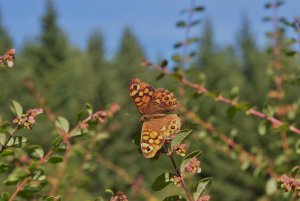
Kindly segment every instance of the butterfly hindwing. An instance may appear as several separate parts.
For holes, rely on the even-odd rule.
[[[175,114],[171,114],[164,117],[156,119],[152,119],[143,123],[142,131],[141,136],[141,149],[143,154],[145,158],[151,158],[155,156],[157,152],[161,149],[164,143],[165,139],[169,137],[173,137],[177,132],[179,132],[181,125],[181,121],[179,117]]]

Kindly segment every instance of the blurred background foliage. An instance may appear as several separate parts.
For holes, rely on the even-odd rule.
[[[169,187],[160,192],[152,192],[150,187],[155,178],[166,169],[172,170],[167,158],[163,157],[159,160],[145,160],[139,152],[139,147],[132,142],[133,135],[139,135],[141,124],[138,120],[140,117],[128,94],[128,82],[135,77],[140,78],[156,87],[163,87],[175,93],[180,103],[203,119],[212,123],[221,131],[232,138],[247,150],[257,156],[262,155],[267,156],[278,174],[288,171],[299,162],[299,158],[285,152],[281,147],[280,135],[270,128],[265,135],[259,135],[258,131],[259,119],[238,113],[231,119],[226,113],[228,106],[217,103],[211,98],[194,96],[194,90],[185,87],[175,80],[168,77],[155,81],[158,72],[139,65],[146,56],[138,38],[130,28],[125,28],[117,51],[113,58],[107,59],[105,52],[105,39],[100,31],[92,32],[87,42],[86,49],[78,49],[69,42],[68,37],[57,24],[57,12],[52,2],[48,1],[44,15],[40,21],[42,29],[38,37],[34,40],[26,41],[20,50],[17,50],[16,65],[13,69],[3,69],[0,74],[1,97],[0,102],[1,118],[13,117],[8,108],[11,100],[17,100],[26,108],[33,108],[39,105],[32,93],[25,87],[24,80],[31,80],[45,99],[46,104],[55,114],[68,118],[72,124],[76,125],[76,115],[86,102],[91,103],[95,110],[109,108],[112,103],[120,104],[121,110],[101,128],[97,129],[93,135],[78,139],[82,142],[73,145],[74,152],[64,170],[57,193],[67,200],[86,200],[105,194],[104,190],[108,188],[126,192],[130,200],[145,200],[145,194],[141,193],[141,185],[159,199],[178,191],[177,187]],[[240,28],[237,32],[235,43],[229,46],[221,47],[214,39],[213,25],[208,18],[204,22],[195,59],[183,71],[189,80],[202,84],[212,91],[220,92],[228,98],[234,89],[239,91],[239,100],[246,101],[260,110],[266,109],[266,102],[270,107],[278,104],[278,100],[269,99],[268,93],[274,86],[273,75],[270,66],[271,58],[267,51],[268,45],[262,48],[258,46],[251,25],[246,16],[242,16]],[[210,176],[214,177],[210,192],[213,200],[231,201],[276,200],[281,201],[285,199],[281,193],[266,195],[266,183],[270,177],[264,171],[250,167],[243,170],[237,159],[237,154],[232,149],[232,156],[227,155],[212,145],[208,139],[212,139],[218,147],[228,146],[202,128],[182,116],[185,122],[182,128],[193,129],[195,138],[190,145],[191,149],[195,148],[203,150],[201,162],[202,172],[199,177]],[[27,135],[30,140],[47,148],[56,134],[53,126],[46,117],[42,117],[35,128]],[[284,83],[285,99],[280,100],[280,104],[295,104],[299,99],[299,86]],[[0,21],[0,52],[4,52],[13,46],[13,42]],[[299,58],[285,58],[284,71],[291,74],[299,64]],[[77,173],[85,152],[92,143],[94,147],[81,172]],[[56,178],[61,166],[55,167],[50,165],[46,167],[51,177]],[[298,137],[294,134],[288,134],[288,142],[292,151]],[[112,164],[126,171],[131,179],[115,173],[117,170]],[[298,122],[299,110],[294,110],[294,116],[286,121]],[[104,140],[94,140],[97,135],[104,136]],[[52,186],[48,185],[44,192],[50,191]],[[8,188],[0,184],[0,190]],[[188,182],[191,187],[197,183]]]

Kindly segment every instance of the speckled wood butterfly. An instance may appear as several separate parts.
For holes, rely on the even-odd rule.
[[[181,125],[181,119],[175,114],[166,114],[176,110],[178,105],[176,101],[174,94],[165,89],[161,88],[155,89],[149,84],[144,82],[137,78],[131,80],[129,87],[131,97],[133,101],[137,107],[140,113],[143,115],[141,119],[143,123],[141,134],[141,142],[140,140],[142,154],[143,154],[145,158],[151,158],[155,156],[157,152],[161,149],[164,143],[166,138],[172,138],[175,134],[179,132]]]

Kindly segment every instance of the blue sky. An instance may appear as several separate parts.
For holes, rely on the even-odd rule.
[[[153,0],[149,1],[139,0],[111,0],[107,1],[101,0],[72,0],[68,1],[58,0],[54,0],[58,15],[58,22],[61,27],[68,36],[71,43],[80,48],[85,48],[89,36],[95,29],[103,32],[105,39],[105,48],[109,57],[113,55],[118,46],[121,34],[124,27],[129,26],[133,29],[144,49],[147,55],[151,58],[169,58],[174,52],[172,45],[177,41],[183,39],[184,35],[184,31],[175,28],[176,20],[185,19],[185,16],[179,14],[180,10],[190,5],[190,0]],[[271,12],[263,9],[263,6],[266,1],[258,0],[196,0],[197,4],[204,5],[207,10],[203,13],[199,14],[194,17],[200,19],[210,18],[213,23],[216,41],[223,46],[233,43],[236,39],[236,35],[241,21],[241,17],[243,13],[247,15],[251,22],[255,34],[261,46],[265,42],[264,31],[272,29],[272,24],[262,22],[262,18]],[[0,5],[2,21],[14,41],[16,48],[20,48],[24,40],[32,40],[37,37],[41,29],[40,19],[45,9],[45,0],[1,0]],[[279,12],[287,18],[291,19],[296,16],[300,16],[300,0],[291,0],[286,3]],[[200,34],[202,26],[199,26],[192,31],[192,35]]]

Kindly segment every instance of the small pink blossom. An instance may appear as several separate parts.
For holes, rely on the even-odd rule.
[[[9,67],[13,67],[14,63],[14,61],[15,57],[14,57],[16,50],[14,49],[10,49],[4,54],[6,55],[0,56],[0,64],[4,64],[8,66]]]
[[[284,189],[287,192],[291,192],[289,191],[295,190],[297,193],[299,197],[300,195],[300,181],[295,178],[291,177],[290,177],[286,174],[284,174],[280,176],[277,180],[280,185],[280,187]]]
[[[194,173],[200,173],[201,171],[200,165],[200,161],[195,157],[193,157],[186,166],[185,169],[187,172]]]
[[[174,175],[174,176],[170,178],[170,182],[171,181],[178,187],[182,186],[181,185],[181,177]]]
[[[126,194],[120,191],[118,192],[116,192],[118,193],[109,200],[111,201],[128,201]]]
[[[92,119],[93,120],[97,120],[98,118],[99,122],[104,123],[106,121],[107,117],[107,112],[102,110],[98,111],[97,112],[93,114]]]
[[[188,147],[187,144],[180,144],[175,146],[174,146],[173,150],[174,150],[176,154],[182,156],[183,158],[186,154],[187,148]]]
[[[32,125],[36,124],[36,119],[35,119],[38,115],[43,113],[43,110],[39,108],[35,109],[30,109],[26,111],[26,113],[19,116],[12,121],[14,123],[20,125],[18,126],[22,126],[27,129],[32,129]]]
[[[211,197],[210,195],[204,195],[200,197],[196,200],[199,201],[209,201]]]

